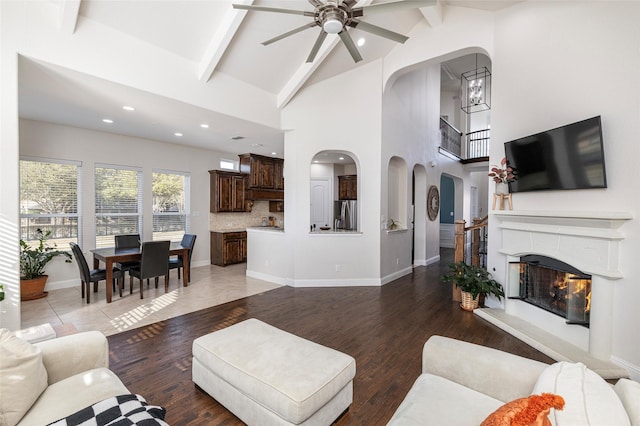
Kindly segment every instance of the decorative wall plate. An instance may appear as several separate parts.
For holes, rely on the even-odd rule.
[[[427,210],[428,216],[431,221],[435,221],[438,215],[440,206],[439,193],[438,189],[435,185],[431,185],[428,191],[427,198]]]

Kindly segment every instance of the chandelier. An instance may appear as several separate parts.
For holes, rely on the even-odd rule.
[[[478,67],[478,56],[476,53],[476,69],[461,74],[461,109],[469,114],[490,109],[491,85],[491,74],[487,67]]]

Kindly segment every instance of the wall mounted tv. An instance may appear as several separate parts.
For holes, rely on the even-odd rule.
[[[560,190],[602,188],[607,188],[605,169],[601,122],[601,118],[599,116],[577,122],[505,143],[505,155],[508,163],[516,172],[516,180],[509,183],[509,189],[511,193],[544,190]]]

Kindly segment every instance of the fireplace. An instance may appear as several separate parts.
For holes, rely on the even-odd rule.
[[[496,237],[491,239],[490,244],[498,244],[497,251],[504,256],[504,270],[497,258],[491,262],[494,270],[503,270],[506,297],[502,308],[505,314],[532,325],[603,360],[609,360],[612,348],[612,335],[614,312],[614,288],[623,275],[619,265],[625,237],[622,227],[633,216],[624,212],[570,212],[548,211],[501,211],[493,214]],[[529,278],[535,275],[547,275],[547,281],[553,282],[541,290],[520,289],[521,269],[528,269],[523,273]],[[546,272],[547,266],[561,271],[562,278],[558,278],[558,272]],[[566,286],[553,284],[557,280],[566,282]],[[520,264],[532,260],[526,267]],[[542,309],[532,303],[545,305]],[[555,312],[556,308],[561,309],[564,313]],[[547,260],[552,260],[550,265],[546,264]],[[563,307],[562,300],[568,303]]]
[[[528,255],[520,258],[520,262],[512,262],[509,267],[517,269],[519,293],[516,298],[564,318],[567,324],[577,324],[588,327],[590,318],[591,302],[591,275],[585,274],[572,266],[556,259],[538,255]]]

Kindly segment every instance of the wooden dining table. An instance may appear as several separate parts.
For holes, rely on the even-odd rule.
[[[142,252],[142,248],[123,248],[107,247],[105,248],[99,248],[91,250],[93,254],[93,266],[96,270],[99,266],[101,261],[105,264],[106,274],[106,283],[112,282],[113,276],[113,265],[116,263],[134,261],[141,259]],[[183,256],[183,286],[187,288],[190,274],[189,259],[189,247],[184,247],[178,242],[171,242],[169,253],[171,255],[179,255]],[[111,303],[113,290],[111,285],[106,285],[106,299],[107,303]]]

